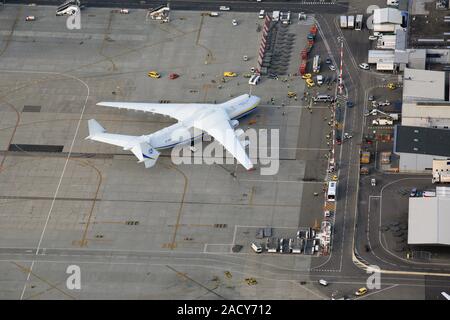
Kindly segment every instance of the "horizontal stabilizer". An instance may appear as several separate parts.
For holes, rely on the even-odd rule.
[[[88,139],[92,138],[95,135],[97,134],[106,132],[106,130],[94,119],[92,119],[88,121],[89,136],[85,138]]]

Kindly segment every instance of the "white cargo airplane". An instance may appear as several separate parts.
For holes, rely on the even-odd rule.
[[[122,147],[125,150],[131,150],[140,162],[144,162],[146,169],[154,166],[160,154],[159,150],[171,148],[179,144],[189,143],[193,140],[199,138],[206,132],[221,144],[248,170],[254,166],[245,151],[245,147],[238,138],[243,134],[243,129],[233,130],[239,123],[237,119],[253,111],[260,102],[260,97],[245,94],[220,104],[178,103],[161,104],[157,103],[102,102],[96,105],[123,109],[127,109],[161,114],[178,120],[177,123],[148,135],[134,136],[106,133],[105,129],[94,119],[88,120],[89,136],[85,138]],[[201,130],[200,134],[194,137],[194,128]]]

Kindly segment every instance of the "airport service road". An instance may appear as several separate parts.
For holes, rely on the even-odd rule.
[[[13,249],[1,248],[0,263],[3,276],[1,298],[18,299],[17,288],[20,284],[16,279],[26,275],[27,265],[31,259],[35,261],[29,287],[23,299],[93,299],[97,298],[110,299],[124,298],[133,299],[169,299],[174,296],[181,296],[186,299],[206,298],[217,299],[237,299],[250,296],[260,299],[286,298],[305,299],[330,299],[331,295],[354,297],[353,294],[358,288],[366,285],[367,276],[347,276],[335,273],[317,272],[311,273],[281,268],[277,265],[262,264],[258,272],[248,270],[242,263],[241,255],[225,255],[171,252],[118,251],[54,249],[44,249],[36,256],[33,249]],[[371,290],[364,299],[438,299],[440,294],[450,283],[437,278],[409,277],[401,277],[382,275],[380,288]],[[67,277],[66,268],[70,265],[78,265],[81,271],[81,290],[68,290],[64,283]],[[243,280],[253,276],[259,283],[251,288]],[[324,288],[316,282],[320,279],[326,279],[330,285]]]
[[[338,197],[334,229],[333,246],[332,254],[323,262],[316,267],[320,270],[335,270],[342,274],[357,274],[361,271],[354,264],[352,260],[355,230],[359,230],[356,219],[358,214],[357,207],[357,198],[359,182],[359,147],[363,137],[365,119],[363,115],[367,93],[367,88],[382,86],[391,78],[372,71],[364,71],[357,67],[359,63],[366,61],[369,47],[368,37],[369,33],[367,29],[361,31],[351,30],[341,30],[338,24],[338,16],[330,14],[320,14],[316,16],[327,41],[332,55],[339,66],[340,56],[340,45],[339,38],[344,40],[343,76],[347,101],[353,102],[354,108],[346,109],[344,127],[341,131],[350,133],[353,138],[344,142],[337,150],[339,168]]]
[[[335,270],[343,275],[350,274],[357,274],[361,272],[353,263],[351,258],[353,237],[358,175],[356,168],[359,160],[358,156],[359,150],[356,142],[361,136],[362,110],[363,101],[361,88],[364,87],[364,81],[369,81],[365,74],[361,75],[356,62],[364,56],[364,50],[360,42],[357,50],[350,46],[348,39],[355,37],[364,38],[367,31],[354,31],[346,30],[344,34],[336,24],[337,15],[316,15],[321,29],[329,45],[329,50],[338,66],[340,62],[340,45],[338,37],[345,39],[344,51],[343,74],[348,100],[354,102],[355,108],[345,110],[345,116],[343,132],[350,132],[354,137],[337,148],[336,155],[339,167],[338,197],[334,228],[333,243],[333,249],[330,256],[316,266],[320,270]]]
[[[309,11],[314,13],[321,12],[325,13],[330,11],[330,9],[336,12],[347,12],[348,2],[340,2],[328,0],[324,1],[316,0],[297,2],[269,1],[255,2],[257,1],[244,1],[240,0],[234,1],[219,1],[199,0],[195,1],[185,0],[170,1],[171,10],[202,10],[219,11],[219,6],[229,6],[232,12],[256,12],[262,9],[271,10],[289,10],[293,12]],[[123,2],[119,0],[87,0],[82,2],[85,4],[86,8],[93,7],[120,8],[124,6]],[[147,1],[144,5],[137,0],[127,1],[126,8],[136,8],[145,9],[167,4],[167,1]],[[61,1],[51,0],[38,0],[33,3],[40,5],[51,5],[56,6],[61,4]],[[12,0],[7,3],[27,4],[30,3],[23,0]]]

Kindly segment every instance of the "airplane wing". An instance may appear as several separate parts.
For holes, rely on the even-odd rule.
[[[127,109],[131,110],[148,112],[158,114],[165,115],[173,118],[179,120],[177,121],[182,121],[190,117],[194,113],[205,108],[208,104],[184,103],[186,104],[176,103],[170,103],[166,104],[160,103],[141,103],[119,102],[100,102],[96,105],[122,109]]]
[[[253,164],[247,155],[244,147],[241,143],[233,128],[230,126],[230,119],[223,109],[217,109],[205,116],[191,123],[192,125],[198,129],[205,131],[223,145],[226,150],[232,154],[234,158],[248,170],[252,168]]]

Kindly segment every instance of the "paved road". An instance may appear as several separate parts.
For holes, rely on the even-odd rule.
[[[348,2],[340,2],[336,3],[327,0],[323,2],[318,0],[304,1],[262,1],[264,2],[231,0],[220,1],[198,0],[194,1],[184,0],[176,0],[174,1],[169,1],[171,8],[175,10],[213,10],[217,11],[221,5],[229,6],[232,11],[249,12],[256,12],[262,9],[273,10],[290,10],[294,12],[313,10],[316,12],[328,12],[331,7],[334,13],[347,12]],[[85,0],[81,3],[87,7],[124,7],[123,1],[117,0]],[[146,1],[144,5],[138,0],[127,1],[126,7],[131,8],[150,8],[167,4],[168,1]],[[32,2],[41,5],[50,5],[57,6],[65,1],[58,0],[37,0]],[[27,4],[31,1],[21,0],[10,0],[5,3],[18,4]]]

